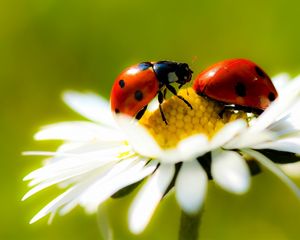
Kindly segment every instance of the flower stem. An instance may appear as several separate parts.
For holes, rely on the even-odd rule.
[[[199,231],[201,220],[201,218],[203,210],[201,210],[195,215],[189,215],[184,212],[185,211],[181,211],[181,215],[180,224],[179,235],[178,240],[197,240],[199,237]]]

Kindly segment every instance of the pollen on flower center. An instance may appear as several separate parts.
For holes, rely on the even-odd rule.
[[[167,126],[161,116],[159,109],[158,109],[153,112],[146,112],[142,119],[139,122],[146,127],[156,140],[161,147],[166,148],[175,147],[180,140],[195,134],[205,134],[209,139],[228,122],[232,121],[238,118],[246,118],[246,113],[239,111],[238,113],[230,112],[225,112],[222,117],[218,116],[222,109],[222,106],[216,102],[197,95],[192,88],[179,90],[178,95],[182,96],[192,105],[193,109],[189,108],[184,102],[177,97],[173,96],[163,102],[162,107],[163,111],[168,122]]]

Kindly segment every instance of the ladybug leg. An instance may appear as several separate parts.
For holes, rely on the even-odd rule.
[[[139,111],[136,115],[135,118],[138,120],[140,120],[144,114],[146,110],[148,105],[147,105]]]
[[[228,108],[224,107],[223,108],[218,114],[220,118],[223,118],[223,115],[227,109]]]
[[[179,95],[177,95],[177,91],[176,90],[173,86],[169,85],[166,85],[167,89],[173,94],[180,99],[191,109],[193,109],[192,105],[183,97]]]
[[[175,95],[180,99],[192,110],[193,108],[191,104],[183,97],[179,95]]]
[[[159,90],[158,94],[159,108],[162,118],[166,125],[168,125],[168,123],[162,109],[161,104],[162,104],[164,100],[164,96],[162,92],[160,91]]]
[[[223,118],[224,113],[227,112],[232,112],[236,110],[239,111],[237,110],[241,110],[238,106],[234,105],[223,105],[223,108],[222,109],[218,114],[220,118]]]
[[[228,111],[243,111],[249,113],[255,114],[256,115],[260,115],[263,111],[259,109],[255,109],[250,107],[241,106],[237,105],[224,105],[224,107],[223,108],[219,114],[220,117],[222,117],[225,112]]]
[[[163,93],[163,98],[166,99],[167,89],[165,87]]]

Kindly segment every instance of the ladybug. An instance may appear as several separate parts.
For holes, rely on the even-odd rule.
[[[258,114],[262,113],[270,104],[273,101],[277,98],[278,94],[269,76],[256,64],[250,60],[242,59],[230,59],[215,64],[200,73],[196,78],[193,85],[194,90],[200,95],[205,96],[211,99],[216,100],[224,104],[225,108],[241,110]]]
[[[177,90],[170,84],[177,83],[179,88],[191,80],[192,75],[192,71],[186,63],[180,63],[169,61],[159,61],[157,62],[143,62],[125,69],[116,79],[113,85],[110,98],[112,111],[117,114],[120,113],[135,117],[136,119],[140,119],[143,115],[150,101],[158,95],[159,107],[163,121],[167,124],[167,121],[163,112],[161,105],[165,99],[167,90],[168,90],[180,99],[191,108],[192,108],[191,104],[181,96],[177,94]]]

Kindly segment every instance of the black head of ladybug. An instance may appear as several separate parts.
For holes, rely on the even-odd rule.
[[[192,75],[192,71],[186,63],[180,63],[169,61],[159,61],[154,63],[153,68],[156,75],[160,83],[160,85],[167,85],[175,82],[181,85],[183,85],[188,82],[191,81]]]
[[[175,72],[178,78],[178,80],[176,82],[182,85],[190,81],[191,81],[193,71],[189,68],[188,64],[184,63],[178,63],[177,69],[176,72]]]

